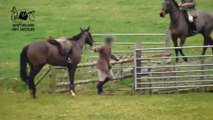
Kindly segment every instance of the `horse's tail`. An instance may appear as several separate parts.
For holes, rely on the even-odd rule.
[[[26,83],[28,83],[27,67],[28,60],[27,56],[28,46],[27,46],[25,47],[24,47],[20,55],[20,76],[22,80]]]

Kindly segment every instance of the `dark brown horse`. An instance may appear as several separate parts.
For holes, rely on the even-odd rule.
[[[23,49],[20,56],[20,75],[23,81],[24,81],[29,85],[29,89],[31,92],[33,97],[35,98],[36,96],[36,87],[34,83],[34,79],[36,75],[40,72],[44,65],[49,64],[55,66],[63,66],[68,68],[70,80],[70,91],[73,96],[75,95],[74,86],[74,77],[76,68],[79,63],[81,59],[81,55],[84,44],[86,43],[92,46],[94,42],[88,27],[88,29],[84,30],[81,29],[81,33],[71,38],[66,39],[72,44],[71,51],[68,57],[71,59],[71,63],[67,63],[67,56],[62,56],[59,51],[58,46],[52,44],[47,41],[41,41],[35,42],[23,48]],[[27,73],[27,63],[29,64],[30,68],[29,76]]]
[[[191,36],[189,32],[189,28],[190,29],[184,16],[184,12],[181,10],[180,10],[179,6],[175,0],[164,0],[164,2],[162,4],[162,8],[160,14],[160,16],[164,18],[166,14],[169,14],[170,16],[170,22],[171,20],[170,27],[171,35],[174,45],[174,47],[178,47],[178,38],[180,38],[180,42],[179,47],[183,47],[183,46],[185,42],[186,38]],[[198,32],[196,33],[202,34],[204,38],[204,46],[211,45],[213,45],[213,41],[211,35],[211,34],[213,30],[213,14],[201,11],[198,11],[196,20],[195,21],[196,27]],[[184,61],[188,61],[187,56],[186,58],[182,50],[183,49],[177,49],[175,50],[176,56],[176,61],[177,63],[179,59],[178,56],[179,52],[183,57]],[[207,48],[203,48],[202,55],[205,55]],[[213,46],[212,48],[212,54],[213,52]]]

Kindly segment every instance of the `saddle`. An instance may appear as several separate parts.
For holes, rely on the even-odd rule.
[[[71,54],[72,50],[72,43],[67,39],[63,37],[58,39],[55,39],[51,37],[48,37],[50,38],[46,41],[49,43],[53,45],[57,46],[59,53],[61,56],[66,56],[67,58],[67,62],[70,63],[71,62],[71,58],[70,60],[69,56]]]

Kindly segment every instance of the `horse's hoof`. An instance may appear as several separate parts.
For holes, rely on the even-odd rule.
[[[72,90],[70,90],[71,95],[75,97],[76,95],[74,91]]]

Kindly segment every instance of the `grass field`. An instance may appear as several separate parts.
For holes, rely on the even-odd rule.
[[[0,98],[0,105],[1,107],[0,112],[0,116],[1,120],[60,120],[128,120],[132,119],[143,120],[212,120],[213,108],[213,101],[212,103],[213,95],[210,93],[198,93],[196,94],[168,95],[141,96],[122,96],[96,96],[92,95],[88,96],[87,95],[79,96],[74,98],[66,94],[64,95],[41,95],[35,100],[31,99],[27,94],[2,94]]]
[[[57,38],[62,36],[69,37],[78,33],[81,27],[85,28],[90,25],[93,33],[163,33],[168,30],[169,22],[169,16],[165,19],[161,19],[158,14],[160,10],[162,0],[78,0],[23,0],[0,0],[0,120],[50,120],[71,120],[127,120],[131,119],[146,120],[213,120],[213,101],[212,103],[213,96],[211,93],[174,95],[132,96],[128,95],[108,96],[101,96],[82,94],[76,97],[72,97],[67,94],[39,94],[36,100],[31,99],[25,92],[27,88],[25,84],[19,79],[19,54],[24,46],[34,41],[47,39],[50,36]],[[34,25],[35,23],[35,32],[17,32],[11,31],[11,25],[12,23],[10,19],[11,15],[10,9],[14,6],[19,10],[36,10]],[[163,38],[154,37],[150,38],[146,37],[120,37],[118,41],[162,41]],[[213,12],[213,0],[197,0],[198,4],[198,9]],[[186,41],[186,45],[202,45],[202,38],[199,34],[197,37],[190,38]],[[43,86],[47,86],[49,81],[45,79],[38,88],[40,90]],[[96,41],[101,41],[101,38],[95,38]],[[201,53],[201,50],[191,51],[193,52],[197,52]],[[17,81],[11,78],[18,78]],[[191,54],[190,50],[187,54]],[[13,93],[14,91],[19,93]]]

